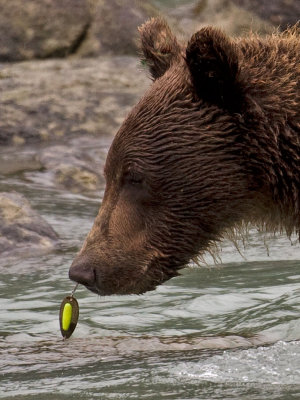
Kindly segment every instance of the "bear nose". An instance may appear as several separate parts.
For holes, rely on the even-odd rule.
[[[93,287],[95,284],[96,278],[94,269],[88,264],[83,263],[79,261],[74,260],[70,268],[69,273],[69,278],[74,281],[89,287]]]

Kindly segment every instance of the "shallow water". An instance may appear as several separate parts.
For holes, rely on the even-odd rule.
[[[75,287],[68,279],[68,268],[90,227],[97,212],[102,192],[94,196],[75,195],[54,186],[47,171],[26,171],[0,177],[0,191],[13,190],[23,193],[56,230],[62,239],[61,247],[50,254],[36,254],[26,257],[0,259],[0,399],[170,399],[300,399],[300,248],[283,237],[268,240],[269,255],[262,237],[255,233],[250,236],[249,244],[241,256],[230,243],[225,243],[221,253],[223,265],[198,268],[192,266],[184,270],[181,276],[142,296],[117,296],[101,298],[80,287],[75,291],[80,307],[79,323],[72,337],[67,341],[62,341],[59,330],[58,311],[62,299]],[[99,140],[98,149],[94,143],[90,150],[100,154],[108,145],[109,139]],[[26,153],[25,149],[16,154],[19,158]],[[13,156],[15,149],[5,151]]]

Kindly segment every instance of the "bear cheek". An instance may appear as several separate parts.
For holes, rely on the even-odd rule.
[[[100,211],[80,253],[75,259],[70,270],[70,278],[85,285],[89,289],[102,295],[140,293],[146,290],[144,287],[148,282],[152,287],[152,284],[147,277],[148,266],[152,257],[151,252],[147,244],[145,225],[144,220],[134,201],[129,202],[126,198],[120,196],[112,209],[103,203]]]
[[[134,248],[139,243],[145,239],[145,218],[143,215],[142,208],[134,198],[130,198],[121,195],[116,205],[112,211],[109,220],[108,235],[119,243],[125,250]],[[140,246],[135,249],[140,249]]]

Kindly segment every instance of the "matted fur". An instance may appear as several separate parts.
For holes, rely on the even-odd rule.
[[[294,231],[299,234],[300,216],[299,204],[300,170],[300,90],[299,86],[300,68],[300,55],[299,26],[264,38],[254,35],[241,39],[231,39],[216,28],[208,27],[197,32],[187,44],[179,44],[163,19],[151,19],[140,28],[141,46],[144,61],[148,64],[153,81],[152,86],[128,116],[116,135],[109,151],[105,167],[106,189],[102,205],[93,227],[70,270],[70,277],[99,294],[115,294],[142,293],[178,274],[178,270],[192,260],[197,260],[207,250],[217,258],[216,248],[219,242],[226,236],[236,241],[240,234],[245,237],[249,226],[256,226],[262,231],[285,232],[289,237]]]

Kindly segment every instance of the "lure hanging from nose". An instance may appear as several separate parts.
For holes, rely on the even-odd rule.
[[[75,291],[78,285],[77,283],[70,296],[66,296],[61,303],[59,316],[60,330],[63,337],[65,339],[69,338],[75,330],[79,316],[79,306],[77,301],[75,297],[73,296]]]

